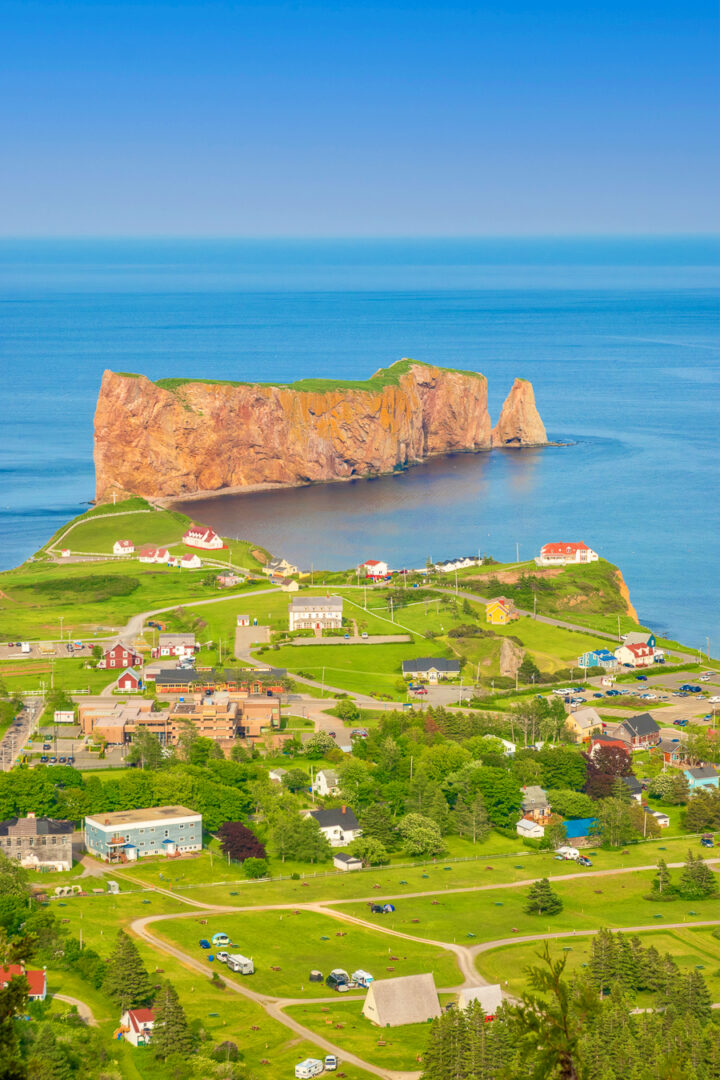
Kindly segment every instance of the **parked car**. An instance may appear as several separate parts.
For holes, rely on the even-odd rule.
[[[199,939],[199,947],[203,949],[210,949],[211,947],[210,942],[206,939]]]
[[[600,699],[604,698],[604,694],[601,692],[596,692],[594,693],[593,694],[593,698]]]
[[[708,701],[711,703],[715,704],[720,703],[720,695],[714,695],[710,697],[709,697]]]
[[[227,963],[228,955],[227,951],[218,951],[216,955],[218,960],[222,963]]]
[[[423,687],[418,687],[413,690],[413,692],[417,695],[426,695],[429,693],[428,692],[427,688]]]
[[[710,848],[714,847],[714,838],[712,834],[704,834],[701,838],[701,844],[703,847]]]
[[[338,1058],[334,1055],[327,1055],[324,1060],[324,1066],[326,1071],[336,1071],[338,1066]]]
[[[65,764],[66,762],[66,757],[64,756],[60,756],[59,759],[59,763]]]
[[[635,675],[636,681],[647,681],[647,676],[643,675]]]
[[[577,860],[579,865],[586,867],[592,866],[591,860],[585,856],[580,855]]]
[[[73,764],[74,762],[74,757],[73,755],[69,755],[67,758],[67,763],[69,764]]]
[[[687,726],[688,722],[688,719],[678,719],[673,722],[675,727],[676,726],[683,727]]]
[[[42,747],[44,751],[48,751],[52,748],[50,743],[44,743]]]
[[[57,763],[57,759],[55,756],[51,756],[49,760],[50,760],[50,763]]]
[[[44,755],[40,758],[41,763],[47,763],[48,761],[48,757]]]

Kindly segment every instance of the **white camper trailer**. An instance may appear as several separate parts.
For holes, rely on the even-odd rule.
[[[324,1068],[322,1060],[309,1058],[301,1062],[295,1066],[295,1077],[299,1080],[310,1080],[323,1072]]]
[[[246,975],[254,973],[254,964],[252,960],[240,954],[228,954],[226,962],[228,970]]]

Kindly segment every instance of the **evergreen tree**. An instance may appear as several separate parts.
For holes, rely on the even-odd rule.
[[[681,1004],[683,1012],[688,1014],[701,1023],[706,1023],[712,1016],[712,997],[705,981],[700,972],[695,969],[686,974],[682,980],[680,990],[677,996],[677,1001]]]
[[[377,840],[387,849],[397,844],[397,835],[391,813],[387,805],[380,803],[374,803],[363,811],[360,821],[363,831],[363,836]]]
[[[599,992],[601,997],[611,988],[616,975],[616,969],[615,940],[611,931],[603,928],[592,938],[588,965],[590,981]]]
[[[27,1075],[29,1080],[72,1080],[78,1075],[70,1060],[67,1052],[63,1044],[58,1042],[50,1024],[45,1024],[36,1035],[34,1046],[28,1065]]]
[[[678,887],[679,894],[685,899],[700,899],[714,895],[717,891],[717,881],[713,873],[709,870],[701,856],[695,856],[689,850]]]
[[[471,799],[462,794],[458,797],[455,807],[455,820],[457,830],[460,836],[465,836],[472,839],[473,844],[482,839],[491,831],[486,807],[482,796],[478,795]]]
[[[169,981],[164,981],[154,1001],[155,1019],[152,1037],[152,1045],[155,1056],[165,1060],[172,1054],[188,1054],[193,1050],[194,1040],[185,1013],[174,988]]]
[[[446,835],[450,830],[452,820],[449,808],[445,796],[439,787],[433,796],[427,811],[427,816],[436,823],[440,831],[441,835]]]
[[[150,980],[134,941],[121,929],[117,936],[115,950],[109,959],[103,984],[103,992],[124,1010],[144,1005],[150,1001],[152,994]]]
[[[615,960],[617,977],[622,988],[628,993],[638,990],[641,973],[636,954],[633,950],[630,942],[624,935],[619,933],[616,937],[616,945]]]
[[[672,879],[666,863],[664,859],[660,858],[657,865],[657,872],[652,884],[653,893],[657,893],[658,896],[666,897],[676,892],[672,885]]]
[[[525,912],[530,914],[551,915],[558,914],[563,908],[563,903],[560,897],[553,891],[547,878],[543,878],[531,885],[526,898]]]

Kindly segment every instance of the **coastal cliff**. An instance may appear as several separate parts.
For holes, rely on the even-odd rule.
[[[493,438],[487,404],[487,381],[482,375],[402,360],[361,383],[305,380],[290,386],[173,379],[152,382],[143,376],[104,372],[96,410],[94,451],[97,501],[128,495],[169,498],[221,491],[233,491],[341,480],[378,475],[446,453],[490,450]],[[511,417],[501,419],[505,436],[511,436]],[[518,428],[513,445],[524,445],[524,433]]]
[[[536,407],[532,384],[526,380],[516,378],[510,393],[505,401],[497,424],[492,433],[492,446],[498,448],[513,448],[546,445],[548,440],[545,428]]]

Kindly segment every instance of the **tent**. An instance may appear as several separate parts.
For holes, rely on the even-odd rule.
[[[414,1023],[424,1023],[442,1014],[433,976],[430,972],[418,975],[414,975],[372,982],[368,990],[362,1010],[365,1017],[375,1024],[382,1027],[392,1027]]]
[[[495,1016],[499,1007],[502,1003],[502,992],[500,984],[474,987],[461,989],[458,996],[458,1005],[459,1009],[465,1009],[474,1001],[478,1002],[487,1016]]]

